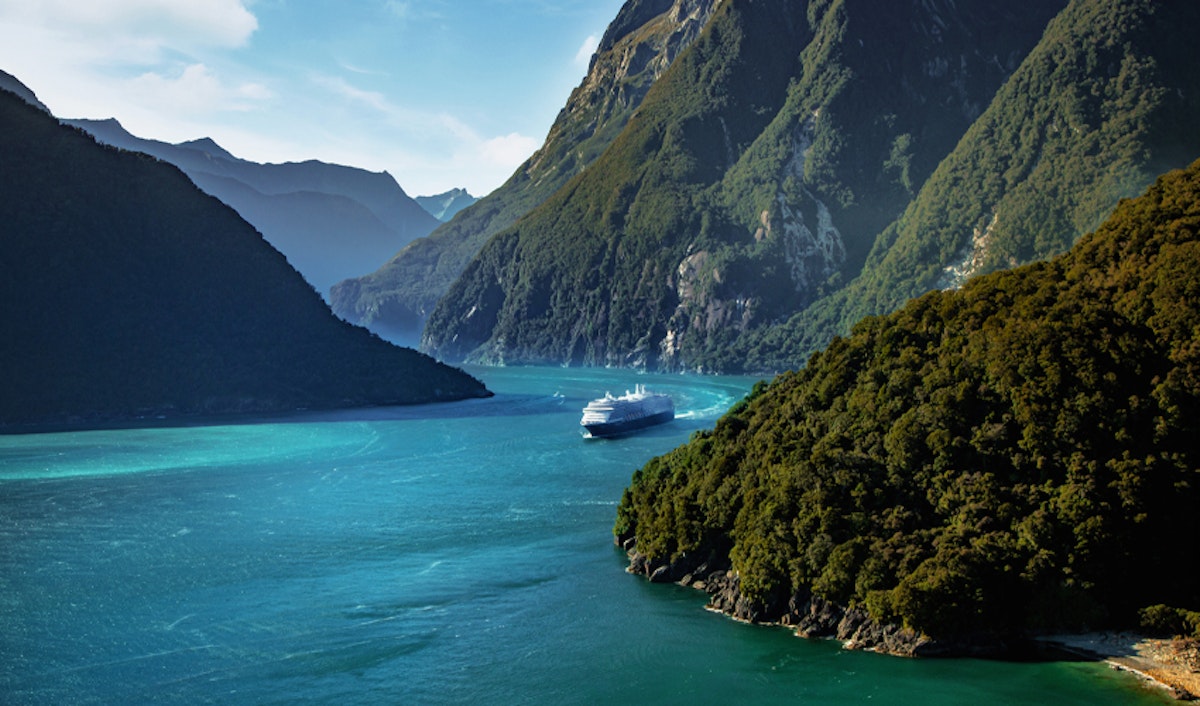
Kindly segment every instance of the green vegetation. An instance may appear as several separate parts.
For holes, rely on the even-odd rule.
[[[446,359],[728,369],[741,364],[733,342],[746,332],[778,322],[837,288],[860,267],[877,233],[900,214],[915,189],[954,146],[1061,5],[974,0],[968,11],[941,16],[921,3],[885,3],[864,11],[841,3],[732,2],[720,3],[702,33],[655,83],[622,132],[596,161],[542,204],[488,242],[430,315],[423,345]]]
[[[887,317],[868,318],[811,358],[807,367],[760,386],[708,431],[636,472],[620,504],[614,531],[622,541],[636,535],[638,551],[655,561],[727,553],[747,599],[783,606],[789,597],[811,595],[866,609],[873,617],[937,636],[1022,633],[1049,629],[1137,625],[1140,620],[1172,632],[1194,632],[1200,580],[1189,570],[1195,511],[1200,505],[1200,196],[1200,160],[1185,171],[1166,174],[1140,198],[1124,201],[1101,227],[1057,259],[975,278],[958,291],[928,293]]]
[[[0,399],[0,425],[63,421],[90,422],[142,415],[271,411],[449,400],[489,394],[479,381],[416,352],[392,346],[362,329],[338,320],[288,262],[231,209],[199,191],[179,169],[143,154],[102,147],[84,132],[66,127],[7,92],[0,91],[0,295],[0,369],[5,373]]]
[[[1200,638],[1200,611],[1194,611],[1174,608],[1161,604],[1157,604],[1143,609],[1139,611],[1140,627],[1153,634],[1158,634],[1166,636]]]
[[[750,370],[792,369],[836,335],[845,334],[861,317],[892,312],[913,296],[962,282],[947,269],[955,266],[964,274],[979,274],[1035,261],[1064,252],[1083,234],[1097,227],[1121,198],[1139,193],[1159,173],[1182,166],[1200,154],[1200,134],[1194,128],[1194,117],[1200,109],[1200,78],[1189,28],[1200,21],[1200,5],[1193,3],[1156,3],[1151,0],[1076,0],[1049,24],[1042,39],[953,151],[938,167],[903,214],[879,235],[861,273],[845,287],[799,313],[785,325],[759,329],[736,342],[736,357]],[[893,170],[912,183],[905,144],[898,140]]]
[[[705,16],[677,24],[668,19],[663,2],[626,4],[607,32],[597,50],[596,60],[584,82],[573,91],[540,150],[524,163],[503,185],[424,238],[415,240],[374,273],[338,284],[331,290],[331,305],[339,316],[397,338],[416,338],[435,305],[488,240],[540,204],[596,159],[622,130],[667,62],[696,36]]]

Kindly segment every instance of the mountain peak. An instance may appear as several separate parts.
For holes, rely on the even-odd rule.
[[[27,103],[36,107],[48,114],[52,112],[36,97],[35,93],[14,76],[0,69],[0,89],[7,90],[15,94]]]
[[[218,157],[224,159],[239,161],[238,158],[223,148],[211,138],[207,137],[197,139],[178,143],[177,147],[198,151],[214,157]]]

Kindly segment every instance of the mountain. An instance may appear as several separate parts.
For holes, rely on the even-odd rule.
[[[739,362],[726,355],[732,342],[748,331],[778,323],[842,286],[860,270],[879,233],[895,220],[1040,39],[1045,26],[1066,2],[909,0],[894,3],[725,0],[716,7],[702,33],[662,74],[617,139],[589,168],[514,225],[491,239],[430,315],[422,345],[446,359],[520,363],[533,362],[646,367],[724,369]]]
[[[465,189],[456,188],[443,193],[431,196],[419,196],[414,199],[419,205],[441,222],[448,221],[461,210],[475,203],[479,199],[469,194]]]
[[[1119,199],[1141,192],[1160,172],[1183,166],[1200,154],[1200,136],[1193,124],[1200,107],[1200,75],[1195,71],[1197,54],[1186,27],[1200,20],[1200,4],[1088,0],[1074,2],[1048,25],[1042,40],[925,184],[903,215],[880,234],[862,272],[847,287],[823,299],[782,326],[761,329],[736,341],[729,354],[750,370],[784,370],[797,364],[864,316],[885,313],[928,290],[958,286],[970,276],[1041,259],[1063,252],[1107,216]]]
[[[198,190],[181,170],[147,155],[103,146],[81,130],[68,127],[7,91],[0,91],[0,326],[0,367],[5,373],[5,391],[0,397],[0,427],[19,429],[26,424],[68,422],[85,424],[150,415],[210,414],[416,403],[490,395],[478,380],[411,350],[401,349],[335,317],[308,283],[236,211]]]
[[[713,605],[745,619],[796,625],[804,635],[829,635],[886,651],[926,653],[986,645],[1049,631],[1132,627],[1144,616],[1200,612],[1200,578],[1185,570],[1200,492],[1200,239],[1200,166],[1164,175],[1140,198],[1123,201],[1101,227],[1056,259],[969,279],[959,290],[930,292],[889,316],[869,318],[811,358],[805,369],[760,386],[707,431],[636,472],[618,508],[617,541],[633,549],[633,570],[661,581],[699,582],[712,595]]]
[[[340,280],[375,270],[405,244],[432,231],[439,221],[409,197],[390,175],[311,160],[299,163],[261,164],[237,158],[208,138],[173,144],[132,136],[115,119],[104,120],[65,120],[67,124],[84,129],[102,143],[155,156],[182,169],[202,190],[222,200],[258,229],[323,295]]]
[[[542,147],[497,189],[424,238],[412,242],[374,273],[338,284],[331,290],[331,306],[338,315],[394,339],[416,341],[432,309],[487,240],[539,204],[593,162],[622,130],[654,81],[683,49],[695,39],[711,13],[716,0],[629,0],[606,31],[591,62],[587,76],[573,92],[556,119]]]
[[[33,91],[26,86],[15,77],[7,72],[0,70],[0,89],[8,91],[16,95],[29,104],[49,114],[50,110],[37,98]]]

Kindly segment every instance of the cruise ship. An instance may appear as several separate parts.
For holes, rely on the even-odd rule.
[[[583,410],[580,424],[588,436],[600,438],[619,436],[651,426],[671,421],[674,417],[674,404],[672,398],[664,394],[647,392],[644,386],[638,385],[632,393],[628,391],[620,397],[615,397],[608,393],[603,397],[591,401]]]

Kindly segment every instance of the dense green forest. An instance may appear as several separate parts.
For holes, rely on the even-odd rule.
[[[723,556],[738,578],[740,592],[764,621],[783,618],[793,597],[816,596],[867,611],[874,619],[938,637],[1026,634],[1043,630],[1135,625],[1140,610],[1150,626],[1194,629],[1200,602],[1200,579],[1193,570],[1196,508],[1200,507],[1200,231],[1200,161],[1162,177],[1142,197],[1124,201],[1101,227],[1056,259],[974,278],[959,290],[930,292],[888,316],[867,318],[813,357],[805,368],[760,385],[708,431],[636,472],[619,505],[615,530],[619,542],[635,542],[645,568],[675,564],[690,572],[698,557]]]
[[[0,404],[0,425],[67,421],[86,423],[145,415],[270,411],[423,402],[490,395],[478,380],[412,350],[398,348],[359,328],[338,320],[286,259],[230,208],[198,190],[179,169],[146,155],[99,145],[83,131],[65,126],[7,91],[0,91],[0,365],[4,378]]]

